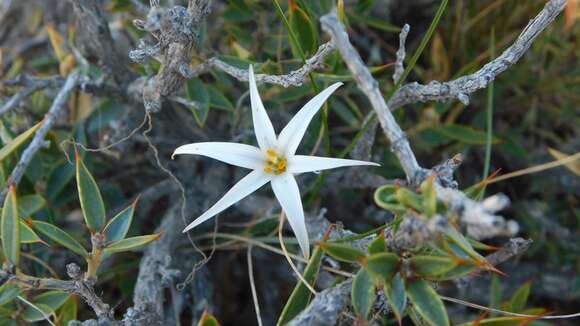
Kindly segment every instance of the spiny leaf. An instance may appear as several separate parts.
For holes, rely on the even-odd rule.
[[[200,127],[204,126],[207,119],[209,113],[210,103],[210,95],[206,86],[204,82],[197,78],[193,78],[187,82],[186,92],[188,99],[194,103],[194,104],[190,109],[192,112],[196,121]]]
[[[374,240],[370,242],[368,246],[368,250],[369,254],[376,254],[386,252],[387,248],[386,247],[386,243],[385,239],[384,234],[382,231]]]
[[[38,295],[32,301],[33,303],[38,304],[44,304],[50,307],[55,310],[62,306],[70,296],[70,294],[65,292],[59,291],[53,290],[55,291],[48,291]]]
[[[357,262],[361,258],[365,256],[365,253],[359,249],[346,245],[337,243],[327,242],[320,242],[320,246],[324,252],[333,258],[340,261],[347,262]]]
[[[27,305],[25,311],[21,314],[21,318],[25,321],[30,323],[45,320],[50,316],[55,315],[55,311],[49,306],[45,304],[34,304],[33,302],[34,307]]]
[[[362,263],[364,267],[374,279],[378,282],[383,282],[390,279],[392,277],[399,267],[399,257],[392,253],[379,253],[366,257]]]
[[[525,325],[534,319],[523,317],[498,317],[494,318],[490,318],[463,323],[456,326],[471,326],[475,325],[484,326],[520,326]],[[474,323],[477,322],[477,324]]]
[[[138,200],[137,198],[133,204],[129,206],[120,212],[108,222],[104,229],[104,233],[106,236],[106,241],[109,242],[117,241],[125,238],[132,222],[136,204]]]
[[[207,310],[205,310],[202,315],[197,325],[200,326],[218,326],[220,325],[216,318],[213,315],[209,314]]]
[[[531,282],[529,281],[517,289],[515,293],[512,296],[507,307],[509,311],[514,312],[521,312],[525,308],[531,289]]]
[[[403,212],[407,209],[401,204],[400,204],[396,196],[397,190],[401,187],[396,185],[385,185],[380,187],[375,191],[374,198],[376,204],[381,207],[388,210],[395,212]]]
[[[68,249],[88,259],[89,255],[83,246],[69,234],[56,226],[49,223],[44,222],[40,221],[32,221],[32,227],[52,240],[58,243]]]
[[[23,243],[36,243],[43,242],[42,240],[34,231],[29,225],[22,221],[20,221],[20,242]]]
[[[308,288],[299,280],[296,286],[285,305],[276,325],[283,325],[287,323],[302,311],[309,303],[312,295]],[[316,281],[321,264],[323,255],[322,250],[318,245],[314,250],[312,255],[304,271],[303,277],[309,284],[314,285]]]
[[[466,144],[481,145],[485,145],[487,142],[487,136],[485,132],[481,130],[478,130],[468,126],[459,125],[455,124],[448,124],[437,128],[435,131],[449,138],[460,142]],[[495,137],[492,138],[492,143],[498,143],[499,139]]]
[[[38,129],[42,125],[41,121],[9,142],[4,146],[0,150],[0,161],[4,161],[7,157],[13,153],[21,146],[33,136]]]
[[[161,233],[157,233],[159,234],[155,234],[139,236],[123,239],[112,243],[106,246],[104,250],[105,253],[108,254],[134,250],[138,249],[160,238]]]
[[[396,193],[396,197],[399,203],[403,204],[404,206],[409,207],[415,210],[420,211],[422,208],[421,198],[419,195],[412,191],[406,188],[399,188]]]
[[[290,5],[289,24],[296,36],[304,55],[313,54],[317,48],[317,35],[316,26],[305,11],[293,2],[295,5]],[[297,56],[300,56],[300,51],[292,41],[291,43],[292,47]]]
[[[46,204],[46,202],[42,196],[37,194],[22,196],[18,199],[19,211],[19,216],[24,217],[22,218],[28,217],[42,209]]]
[[[427,281],[419,279],[411,281],[407,288],[407,294],[410,300],[413,304],[413,308],[422,316],[427,323],[434,326],[441,326],[450,325],[445,307],[440,297],[430,285]]]
[[[0,306],[1,306],[10,302],[16,298],[20,293],[20,288],[16,285],[12,283],[8,282],[7,282],[0,286]]]
[[[58,314],[58,319],[61,325],[68,325],[69,322],[73,320],[78,320],[77,315],[78,307],[77,300],[74,296],[70,296],[66,302],[62,305]]]
[[[17,267],[19,266],[20,256],[20,220],[18,214],[18,206],[15,187],[11,183],[3,205],[0,222],[0,231],[2,248],[4,255],[8,261]]]
[[[76,175],[78,194],[84,218],[87,225],[91,232],[101,231],[105,224],[105,208],[101,193],[94,178],[85,165],[79,154],[78,150],[75,145],[76,167]]]
[[[412,267],[414,272],[423,277],[433,277],[438,276],[450,271],[452,269],[457,265],[457,259],[452,257],[444,256],[415,256],[409,259],[411,267]]]
[[[435,176],[431,176],[421,184],[421,192],[422,196],[423,210],[424,214],[430,217],[436,214],[437,210],[437,200],[436,193],[434,185],[434,180]]]
[[[403,279],[398,272],[391,280],[390,282],[386,282],[384,288],[384,292],[387,298],[387,300],[400,325],[401,325],[403,315],[407,302],[407,296],[405,290],[405,285]]]
[[[361,319],[366,320],[368,315],[369,314],[376,297],[375,290],[375,286],[368,272],[361,268],[357,273],[353,280],[351,294],[351,299],[354,309],[357,314]]]

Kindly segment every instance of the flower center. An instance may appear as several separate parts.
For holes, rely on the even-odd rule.
[[[268,173],[272,173],[278,175],[286,171],[287,165],[287,160],[285,156],[279,155],[276,151],[272,149],[267,149],[267,156],[266,165],[264,168],[264,172]]]

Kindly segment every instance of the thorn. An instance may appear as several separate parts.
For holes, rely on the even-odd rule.
[[[80,156],[77,144],[76,142],[73,142],[73,144],[75,155],[75,160],[78,162],[80,160]]]
[[[323,241],[324,241],[328,240],[332,231],[335,227],[335,224],[333,223],[331,223],[325,232],[323,236]]]
[[[137,205],[139,200],[140,200],[142,194],[140,193],[139,193],[131,205],[133,209],[135,209]]]

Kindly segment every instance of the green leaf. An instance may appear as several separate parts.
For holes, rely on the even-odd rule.
[[[0,286],[0,306],[1,306],[10,302],[16,298],[20,293],[20,288],[16,285],[12,283],[8,282],[7,282]]]
[[[41,294],[35,297],[32,301],[35,304],[43,304],[49,306],[51,309],[56,310],[62,306],[66,302],[70,296],[70,294],[65,292],[59,291],[53,290],[55,291],[48,291]]]
[[[376,204],[381,207],[388,210],[395,212],[402,212],[406,211],[406,207],[400,204],[396,196],[397,190],[401,187],[397,185],[385,185],[380,187],[375,191],[374,198]]]
[[[85,165],[75,146],[76,166],[76,175],[78,194],[84,218],[88,227],[91,232],[96,232],[101,231],[104,226],[106,221],[105,212],[105,208],[101,193],[94,178]]]
[[[309,303],[312,295],[308,288],[299,280],[285,305],[276,325],[283,325],[287,323],[302,311]],[[318,245],[314,250],[312,255],[304,271],[303,276],[304,278],[309,284],[314,285],[316,281],[321,264],[323,255],[322,250]]]
[[[412,191],[406,188],[399,188],[396,193],[396,197],[399,203],[403,204],[404,206],[409,207],[415,210],[420,211],[422,208],[421,198],[419,195]]]
[[[214,86],[210,85],[206,85],[209,93],[210,105],[210,107],[215,108],[216,108],[228,111],[233,111],[235,108],[231,101],[219,90]]]
[[[4,161],[7,157],[13,153],[21,146],[33,136],[37,130],[42,124],[41,121],[9,142],[4,146],[0,150],[0,161]]]
[[[398,270],[400,261],[398,256],[392,253],[379,253],[367,257],[362,263],[364,267],[375,280],[378,281],[383,282],[390,279],[395,273]]]
[[[18,203],[19,215],[24,218],[29,217],[33,214],[41,210],[46,204],[46,202],[42,196],[37,194],[29,195],[22,196],[18,199]]]
[[[104,229],[104,233],[106,236],[106,241],[108,242],[117,241],[125,238],[131,225],[137,201],[136,199],[135,202],[120,212],[108,222]]]
[[[512,312],[519,312],[523,311],[526,305],[531,289],[531,282],[529,281],[516,290],[509,301],[508,310]]]
[[[456,326],[471,326],[475,325],[484,326],[518,326],[525,325],[532,320],[531,318],[521,317],[498,317],[494,318],[490,318],[479,320],[472,321],[458,325]]]
[[[78,318],[77,319],[78,306],[76,298],[72,296],[71,295],[62,306],[58,314],[58,319],[60,324],[63,325],[68,325],[69,322],[73,320],[77,320]]]
[[[157,233],[159,234],[155,234],[139,236],[124,239],[108,244],[104,250],[105,254],[109,254],[127,251],[135,250],[141,248],[146,245],[158,239],[161,235],[161,233]]]
[[[485,258],[480,254],[476,251],[466,238],[453,227],[448,227],[445,232],[449,240],[450,240],[454,243],[470,257],[474,259],[477,262],[483,263],[486,262]]]
[[[500,307],[501,300],[502,296],[502,290],[501,283],[498,276],[494,273],[491,278],[490,291],[490,302],[489,307],[492,308],[496,308]]]
[[[29,305],[26,305],[26,309],[24,311],[21,315],[21,318],[25,321],[30,323],[44,320],[48,317],[55,314],[55,312],[50,306],[43,304],[34,304],[34,308]]]
[[[387,300],[400,325],[402,320],[404,310],[405,310],[407,302],[407,296],[405,290],[405,285],[403,279],[398,272],[391,280],[390,282],[386,282],[384,288],[384,292],[387,298]]]
[[[316,26],[305,11],[293,2],[294,5],[290,4],[289,24],[297,39],[299,45],[293,44],[291,36],[290,38],[293,51],[296,57],[301,57],[300,52],[301,52],[305,55],[309,55],[315,53],[317,49],[317,45],[318,41],[317,36]]]
[[[320,246],[324,252],[333,258],[339,261],[348,262],[353,263],[351,262],[356,262],[360,259],[366,256],[364,252],[359,249],[346,245],[337,243],[327,242],[321,242]]]
[[[203,312],[202,316],[199,321],[197,325],[200,326],[218,326],[220,325],[216,318],[212,315],[207,312],[207,310]]]
[[[487,137],[486,132],[472,128],[472,127],[454,124],[448,124],[437,128],[436,127],[435,131],[440,134],[451,139],[458,141],[465,144],[480,145],[485,145],[487,142]],[[500,141],[495,136],[492,140],[492,143],[497,143]]]
[[[210,96],[207,88],[204,82],[197,78],[193,78],[188,81],[186,89],[187,96],[189,100],[196,103],[190,109],[194,115],[196,121],[200,127],[204,126],[208,116],[210,104]]]
[[[440,297],[430,285],[427,281],[419,279],[411,281],[407,288],[407,294],[410,300],[413,304],[413,308],[423,317],[425,321],[434,326],[439,326],[450,325],[445,307]]]
[[[421,184],[421,192],[422,196],[423,210],[424,214],[430,217],[436,214],[437,210],[437,201],[436,192],[434,184],[434,176],[431,176]]]
[[[415,256],[409,259],[411,267],[415,273],[423,277],[433,277],[438,276],[450,271],[452,269],[457,265],[457,259],[447,256]]]
[[[74,177],[75,173],[75,169],[72,165],[65,161],[57,166],[53,170],[48,178],[45,194],[49,202],[53,203],[58,197],[69,183],[70,180]]]
[[[18,214],[18,205],[16,195],[16,191],[13,185],[11,185],[5,199],[0,221],[0,233],[3,253],[7,260],[16,267],[19,267],[20,255],[20,220]]]
[[[351,295],[351,299],[354,309],[357,314],[361,319],[366,320],[369,313],[376,298],[375,290],[375,286],[371,279],[370,275],[365,270],[361,268],[358,272],[354,278],[352,285]]]
[[[20,221],[20,242],[23,243],[36,243],[43,242],[42,240],[34,231],[29,225],[22,221]]]
[[[52,240],[58,243],[68,249],[88,259],[89,255],[83,246],[69,234],[56,226],[45,222],[39,221],[32,221],[32,227]]]
[[[383,233],[381,232],[374,240],[370,242],[368,246],[368,251],[370,255],[374,254],[383,253],[387,251],[386,243],[385,238]]]

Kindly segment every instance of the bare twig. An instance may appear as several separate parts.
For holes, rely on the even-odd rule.
[[[475,73],[461,77],[451,81],[445,82],[433,81],[426,85],[415,82],[404,85],[395,93],[388,103],[389,107],[393,110],[405,105],[418,102],[437,101],[442,101],[457,98],[465,105],[469,105],[469,95],[474,92],[484,88],[500,74],[519,61],[519,60],[530,47],[533,42],[553,21],[563,10],[566,4],[566,0],[551,0],[545,6],[541,12],[533,19],[528,24],[513,44],[504,51],[500,56],[488,63]]]
[[[414,181],[419,173],[423,170],[419,165],[415,156],[404,133],[394,118],[385,101],[378,86],[378,82],[373,78],[369,70],[364,64],[360,56],[349,41],[348,35],[342,23],[341,24],[334,9],[332,12],[320,18],[323,30],[329,34],[333,42],[341,54],[343,59],[349,68],[358,86],[361,90],[369,99],[373,108],[376,112],[383,131],[391,143],[391,149],[398,158],[409,181]]]
[[[10,111],[16,107],[22,100],[26,98],[33,93],[45,87],[45,85],[36,84],[26,87],[15,94],[7,101],[0,108],[0,116]]]
[[[327,289],[317,294],[309,306],[305,309],[286,325],[290,326],[307,325],[312,326],[335,325],[341,312],[345,310],[349,300],[352,281],[349,279],[333,287]]]
[[[19,183],[27,167],[38,150],[43,147],[45,143],[44,139],[49,130],[52,128],[64,107],[65,107],[70,93],[76,88],[80,75],[78,71],[75,71],[70,74],[65,83],[58,93],[51,106],[44,118],[42,126],[37,130],[34,137],[29,145],[24,151],[19,161],[9,177],[16,186]],[[0,202],[4,202],[4,199],[8,190],[7,186],[2,192],[0,196]]]
[[[410,25],[405,24],[402,29],[399,35],[399,47],[396,53],[395,72],[394,70],[393,79],[394,83],[397,83],[403,74],[404,72],[404,61],[406,56],[406,52],[405,47],[406,39],[410,30]]]
[[[158,73],[147,81],[143,90],[143,100],[146,110],[150,112],[157,112],[161,109],[162,99],[180,89],[184,82],[189,70],[188,66],[194,50],[198,46],[199,32],[202,20],[210,13],[210,0],[197,0],[188,2],[188,9],[181,6],[175,6],[169,9],[159,7],[157,1],[153,1],[146,21],[138,20],[134,22],[136,27],[149,32],[157,39],[158,43],[151,45],[143,44],[139,49],[131,51],[129,56],[134,61],[141,62],[153,56],[162,63]]]
[[[8,282],[12,282],[16,284],[21,288],[27,289],[44,290],[58,290],[79,295],[92,308],[99,319],[112,320],[113,316],[113,311],[108,304],[104,303],[94,290],[92,281],[84,280],[81,274],[80,269],[76,264],[67,264],[67,272],[73,280],[62,280],[51,278],[39,278],[12,272],[6,270],[2,270],[2,276],[6,277]]]
[[[278,230],[278,237],[280,245],[286,259],[294,272],[299,279],[303,284],[312,294],[316,295],[317,293],[315,289],[308,282],[296,267],[291,258],[285,246],[282,235],[283,226],[285,221],[285,213],[283,209],[280,214],[280,220]]]
[[[256,74],[256,82],[263,83],[278,84],[284,87],[295,86],[300,86],[309,79],[309,73],[322,67],[325,59],[334,49],[333,42],[328,42],[321,45],[316,52],[311,58],[307,59],[305,64],[301,67],[284,75],[278,75]],[[207,72],[212,68],[220,70],[235,78],[240,81],[248,81],[248,70],[235,67],[214,57],[207,60],[191,69],[186,78],[193,78]]]
[[[108,23],[102,9],[102,1],[96,0],[70,0],[74,7],[75,13],[77,17],[77,24],[80,31],[79,35],[83,38],[82,43],[88,50],[98,58],[100,62],[115,78],[115,80],[121,83],[125,83],[133,79],[134,75],[127,67],[124,63],[123,57],[118,54],[110,32]]]
[[[263,326],[260,312],[260,308],[258,299],[253,272],[252,254],[252,250],[253,246],[249,245],[247,251],[247,256],[248,272],[251,289],[254,306],[255,311],[257,320],[259,326]]]

